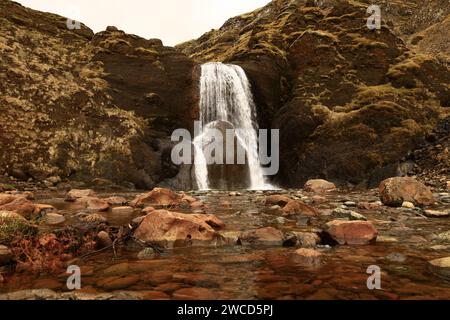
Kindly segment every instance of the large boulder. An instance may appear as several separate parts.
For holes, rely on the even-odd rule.
[[[402,206],[402,204],[406,201],[410,202],[417,206],[426,206],[434,204],[436,201],[430,188],[413,178],[409,177],[396,177],[394,178],[390,178],[382,182],[379,187],[380,199],[386,205],[396,207]]]
[[[335,184],[326,180],[320,179],[313,179],[315,180],[310,180],[305,183],[304,188],[305,191],[317,193],[323,193],[336,190],[336,188]]]
[[[135,207],[154,206],[168,207],[169,206],[177,206],[181,205],[184,201],[183,200],[183,195],[177,193],[169,189],[163,188],[154,188],[153,190],[147,193],[139,195],[131,202],[131,206]]]
[[[377,230],[372,223],[364,221],[355,221],[335,220],[326,224],[323,233],[323,241],[333,244],[348,245],[362,245],[375,243],[378,235],[378,231]]]
[[[145,217],[134,233],[134,237],[139,240],[145,242],[159,245],[167,248],[180,247],[214,245],[222,242],[222,237],[217,233],[215,228],[219,229],[223,224],[217,217],[210,215],[196,215],[173,212],[165,210],[156,210]]]

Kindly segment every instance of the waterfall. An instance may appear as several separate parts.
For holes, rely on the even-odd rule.
[[[246,153],[246,164],[250,181],[246,181],[248,189],[259,190],[273,188],[266,181],[259,161],[256,110],[251,91],[250,83],[243,69],[236,65],[217,63],[208,63],[201,66],[200,93],[200,130],[194,140],[195,158],[196,156],[195,175],[199,189],[204,190],[210,189],[209,171],[204,152],[205,145],[209,143],[207,130],[216,126],[223,122],[228,124],[235,129],[244,129],[235,131],[235,137]],[[222,177],[226,179],[232,177]]]

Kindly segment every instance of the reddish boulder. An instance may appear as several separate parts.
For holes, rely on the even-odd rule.
[[[242,232],[238,239],[238,243],[242,245],[254,245],[254,244],[258,245],[279,246],[283,244],[284,240],[284,236],[282,232],[272,227],[263,228]]]
[[[353,221],[335,220],[330,222],[325,225],[324,234],[324,242],[336,242],[342,245],[361,245],[374,243],[377,239],[378,233],[377,229],[373,225],[372,223],[364,221]]]
[[[316,179],[312,180],[308,180],[304,186],[304,190],[308,192],[321,193],[323,193],[336,190],[336,188],[335,184],[325,180],[321,179]]]
[[[189,200],[183,200],[183,196],[169,189],[161,188],[154,188],[153,190],[147,193],[138,196],[131,202],[131,206],[135,207],[156,206],[166,207],[171,206],[178,206],[184,203],[189,203]]]
[[[300,201],[295,200],[291,200],[282,210],[283,210],[283,215],[286,216],[296,215],[311,216],[316,216],[320,215],[320,212],[316,209]]]
[[[393,178],[390,178],[382,182],[379,187],[380,199],[386,205],[396,207],[402,206],[403,202],[407,201],[412,203],[417,206],[426,206],[434,204],[436,201],[430,188],[413,178],[409,177],[397,177]]]
[[[201,246],[207,244],[215,244],[223,239],[210,224],[214,220],[216,225],[223,225],[218,218],[211,215],[196,215],[173,212],[165,210],[156,210],[145,217],[134,233],[134,237],[145,242],[155,243],[168,248],[173,247],[196,246]]]
[[[0,207],[0,211],[14,211],[20,214],[25,217],[30,218],[32,218],[31,217],[35,211],[35,205],[30,201],[25,198],[21,197],[17,197],[12,201],[7,203],[1,206]]]
[[[268,206],[273,206],[275,205],[284,206],[292,200],[288,197],[283,195],[271,195],[267,197],[266,196],[265,205]]]
[[[85,206],[85,209],[92,211],[106,211],[110,208],[110,204],[106,201],[105,200],[94,197],[83,197],[85,198],[80,198],[76,200],[76,202]]]

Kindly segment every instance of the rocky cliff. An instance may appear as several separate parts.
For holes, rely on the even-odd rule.
[[[208,61],[233,62],[243,67],[251,80],[262,128],[278,128],[281,134],[281,170],[275,180],[283,186],[300,186],[306,179],[315,177],[372,185],[384,177],[397,174],[399,166],[429,135],[438,122],[447,115],[450,105],[448,57],[449,53],[448,31],[449,3],[441,0],[381,2],[383,22],[381,30],[369,30],[366,25],[368,1],[335,1],[275,0],[259,10],[230,19],[220,28],[174,48],[166,47],[157,39],[145,39],[125,33],[113,27],[96,34],[83,25],[80,30],[68,30],[65,18],[32,10],[10,1],[0,0],[0,174],[8,174],[24,180],[32,179],[52,184],[64,179],[86,181],[89,185],[96,177],[146,189],[175,177],[172,187],[191,188],[189,168],[179,169],[170,162],[170,134],[176,128],[190,128],[198,115],[198,64]]]
[[[316,177],[375,185],[380,179],[397,174],[398,165],[424,139],[450,105],[449,94],[449,70],[444,60],[420,51],[407,41],[416,33],[427,33],[428,28],[437,28],[436,23],[444,23],[449,13],[448,3],[439,8],[438,1],[425,1],[425,6],[413,1],[390,2],[380,30],[369,30],[366,25],[368,3],[353,1],[320,1],[276,0],[259,10],[228,20],[220,29],[209,32],[196,40],[181,44],[178,48],[198,61],[216,60],[240,64],[251,78],[259,110],[261,126],[265,128],[279,128],[281,135],[281,171],[277,179],[283,184],[295,186],[309,178]],[[433,51],[448,47],[448,39],[437,37],[439,45]],[[423,37],[423,40],[413,42],[420,47],[422,41],[432,41],[431,37]],[[430,14],[426,9],[440,11],[439,15]],[[421,20],[412,20],[413,16],[422,17]]]
[[[81,29],[68,30],[66,18],[25,8],[16,3],[2,0],[0,4],[0,110],[0,173],[6,173],[21,179],[47,180],[56,182],[62,179],[81,180],[90,183],[95,178],[101,178],[128,185],[132,183],[138,187],[148,188],[163,180],[177,174],[177,169],[172,167],[167,154],[170,146],[168,142],[172,129],[189,126],[192,117],[191,113],[195,106],[195,93],[192,89],[192,78],[193,62],[183,54],[172,48],[166,47],[158,40],[146,40],[120,31],[113,27],[96,35],[82,24]]]

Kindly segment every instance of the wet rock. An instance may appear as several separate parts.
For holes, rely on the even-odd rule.
[[[88,223],[103,223],[107,221],[107,219],[103,216],[99,214],[94,213],[92,214],[85,214],[81,216],[80,217],[80,221]]]
[[[237,245],[238,243],[239,237],[241,233],[242,232],[236,231],[226,231],[224,232],[220,232],[220,234],[223,238],[224,240],[224,244],[229,245]]]
[[[128,216],[132,215],[134,212],[134,211],[133,207],[124,206],[122,207],[118,207],[112,208],[111,213],[115,215]]]
[[[424,210],[424,215],[431,218],[446,218],[450,216],[450,211],[446,211],[430,210]]]
[[[298,215],[309,216],[319,216],[320,212],[316,209],[300,201],[296,200],[290,200],[286,205],[282,210],[283,210],[283,215],[286,216]]]
[[[359,213],[354,211],[350,211],[349,217],[348,215],[349,220],[354,221],[366,221],[368,220],[364,215],[360,214]]]
[[[100,280],[97,283],[98,286],[103,288],[107,290],[118,290],[125,289],[139,282],[139,276],[135,275],[126,275],[124,276],[116,277],[112,277]]]
[[[396,207],[401,206],[406,201],[410,202],[417,206],[427,206],[435,203],[435,199],[429,187],[427,187],[422,183],[413,178],[407,177],[395,177],[383,181],[379,186],[380,198],[385,205]]]
[[[144,208],[142,211],[143,214],[148,214],[156,210],[154,207],[149,206],[149,207]]]
[[[439,276],[443,277],[447,279],[450,279],[450,257],[444,257],[446,258],[436,259],[429,262],[430,270],[435,274]]]
[[[274,206],[276,205],[282,207],[288,204],[291,200],[289,197],[282,195],[271,195],[265,198],[265,205],[268,206]]]
[[[238,243],[242,245],[258,245],[275,246],[279,246],[283,245],[284,237],[283,233],[279,230],[272,227],[263,228],[242,232],[239,238]]]
[[[388,261],[402,263],[406,261],[407,259],[408,258],[404,255],[399,253],[394,253],[387,255],[386,258]]]
[[[310,247],[314,247],[319,244],[321,239],[320,238],[318,234],[311,232],[292,232],[288,234],[287,234],[285,238],[285,240],[283,244],[285,246]]]
[[[357,205],[357,206],[359,209],[368,210],[374,210],[379,209],[382,205],[381,201],[376,201],[378,202],[359,202]]]
[[[326,224],[324,230],[322,240],[326,243],[332,244],[333,242],[337,243],[341,245],[360,245],[375,243],[378,233],[372,223],[364,221],[351,221],[335,220]]]
[[[222,241],[221,237],[211,225],[222,225],[223,223],[216,217],[212,215],[192,215],[162,210],[157,210],[146,216],[134,233],[134,237],[142,241],[154,243],[158,244],[164,247],[172,247],[199,246],[207,244],[212,244]]]
[[[204,288],[184,288],[178,290],[173,293],[173,299],[180,300],[215,300],[217,297],[215,293],[208,289]]]
[[[66,201],[73,202],[77,200],[78,199],[83,198],[96,197],[96,193],[91,189],[71,189],[66,195]]]
[[[318,265],[320,264],[323,257],[322,253],[316,250],[312,249],[301,248],[301,249],[296,250],[294,254],[294,258],[295,262],[304,265],[311,266]]]
[[[43,219],[46,224],[52,226],[58,225],[64,223],[66,219],[65,218],[63,215],[55,213],[47,213],[44,217]]]
[[[156,253],[157,254],[154,249],[149,247],[142,250],[137,254],[137,258],[141,260],[147,260],[155,258]]]
[[[308,192],[321,193],[323,193],[336,190],[336,188],[335,184],[325,180],[321,179],[313,179],[315,180],[310,180],[306,182],[304,186],[304,190]]]
[[[7,247],[3,245],[0,245],[0,266],[2,266],[6,265],[12,261],[13,257],[13,255],[10,249]]]
[[[110,207],[109,203],[105,200],[94,197],[85,197],[81,198],[77,198],[76,203],[83,204],[87,210],[92,211],[107,211]]]
[[[97,235],[96,240],[96,247],[99,249],[105,248],[111,246],[113,242],[112,241],[108,233],[104,231],[100,231]]]
[[[408,201],[405,201],[402,203],[402,207],[405,208],[411,209],[415,208],[415,207],[414,203]]]
[[[49,213],[52,213],[57,211],[56,208],[50,205],[44,204],[34,204],[35,208],[34,211],[34,215],[37,216],[44,216]]]
[[[103,200],[107,202],[112,206],[119,206],[126,205],[128,201],[123,197],[113,196],[115,197],[110,197]]]
[[[173,206],[179,206],[183,203],[190,203],[187,201],[183,201],[183,196],[169,189],[161,188],[154,188],[153,190],[147,193],[138,196],[131,202],[131,206],[138,207],[142,208],[146,206],[160,206],[164,207]]]
[[[0,206],[0,211],[13,211],[18,213],[27,218],[31,218],[33,215],[35,211],[35,205],[30,201],[23,197],[18,196],[20,197],[15,197],[12,201]]]

